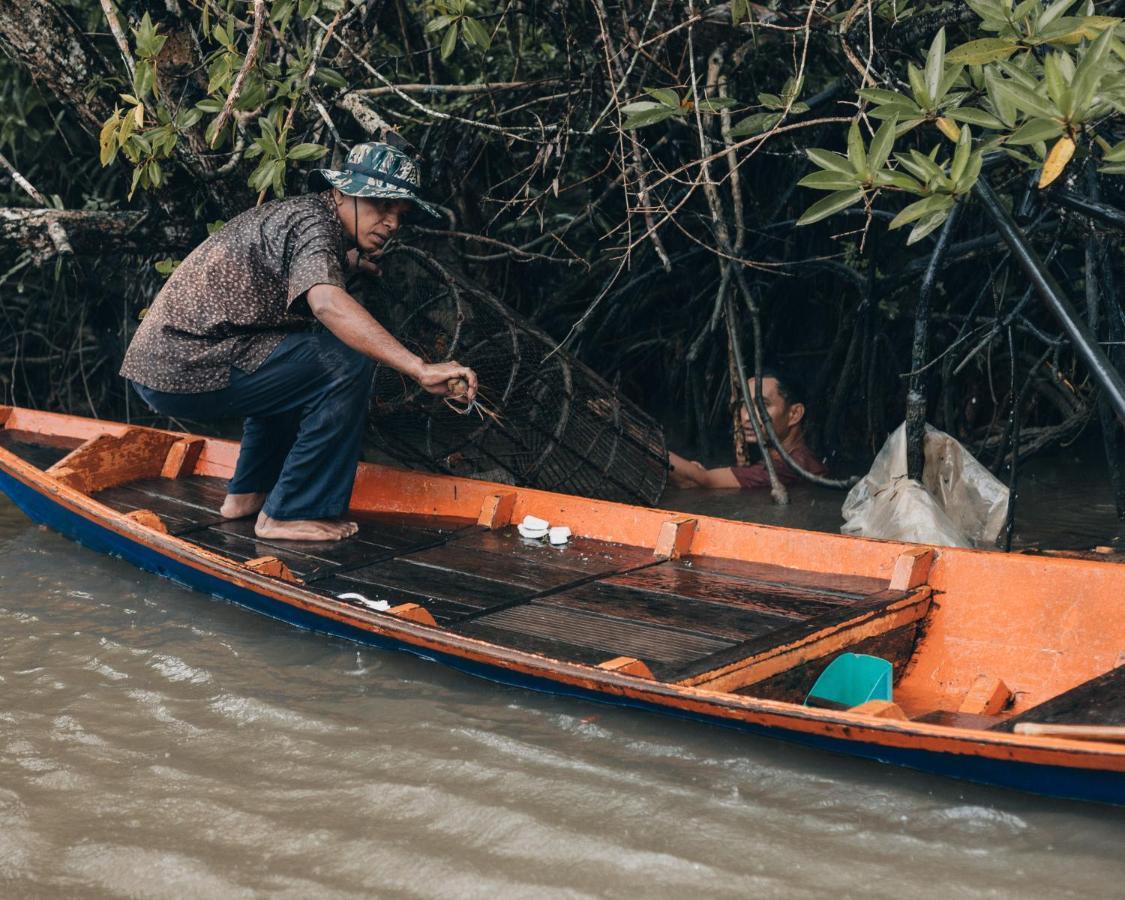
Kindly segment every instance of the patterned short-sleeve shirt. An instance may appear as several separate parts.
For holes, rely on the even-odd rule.
[[[344,285],[344,234],[329,192],[270,202],[238,215],[198,247],[178,266],[153,302],[130,343],[119,374],[155,390],[189,395],[227,387],[232,366],[249,373],[257,369],[289,332],[311,329],[316,323],[302,297],[316,284]]]

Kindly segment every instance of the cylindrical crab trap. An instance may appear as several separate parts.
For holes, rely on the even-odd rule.
[[[386,276],[367,294],[374,314],[401,342],[429,362],[454,360],[475,370],[479,380],[478,405],[466,411],[464,404],[431,395],[410,380],[384,366],[378,367],[368,434],[378,448],[408,467],[617,501],[655,504],[666,483],[668,457],[662,428],[648,415],[620,396],[605,380],[558,348],[556,343],[488,293],[464,284],[426,254],[401,245],[385,261]]]

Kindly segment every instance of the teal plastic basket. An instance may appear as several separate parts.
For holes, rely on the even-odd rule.
[[[842,653],[821,673],[806,698],[805,705],[809,704],[810,699],[825,701],[849,707],[856,706],[871,700],[892,701],[893,667],[889,661],[875,656],[850,653]]]

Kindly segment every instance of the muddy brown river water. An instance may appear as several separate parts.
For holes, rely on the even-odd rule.
[[[1111,808],[1043,800],[842,758],[688,723],[493,685],[402,654],[380,652],[293,629],[98,556],[32,524],[0,498],[0,897],[788,897],[1120,897],[1125,891],[1125,813]],[[1120,530],[1096,464],[1062,461],[1025,479],[1019,541],[1059,547],[1111,543]],[[670,494],[665,505],[798,527],[838,528],[840,494],[801,487],[786,510],[738,493]]]

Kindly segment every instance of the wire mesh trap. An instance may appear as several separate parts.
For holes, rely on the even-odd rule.
[[[431,363],[454,359],[477,371],[480,407],[471,409],[429,394],[409,379],[382,365],[377,369],[368,436],[378,448],[408,467],[617,501],[655,504],[666,483],[668,458],[663,432],[657,423],[588,368],[557,348],[556,343],[488,293],[461,283],[432,258],[414,248],[400,246],[383,262],[386,274],[367,294],[373,312],[402,343]]]

